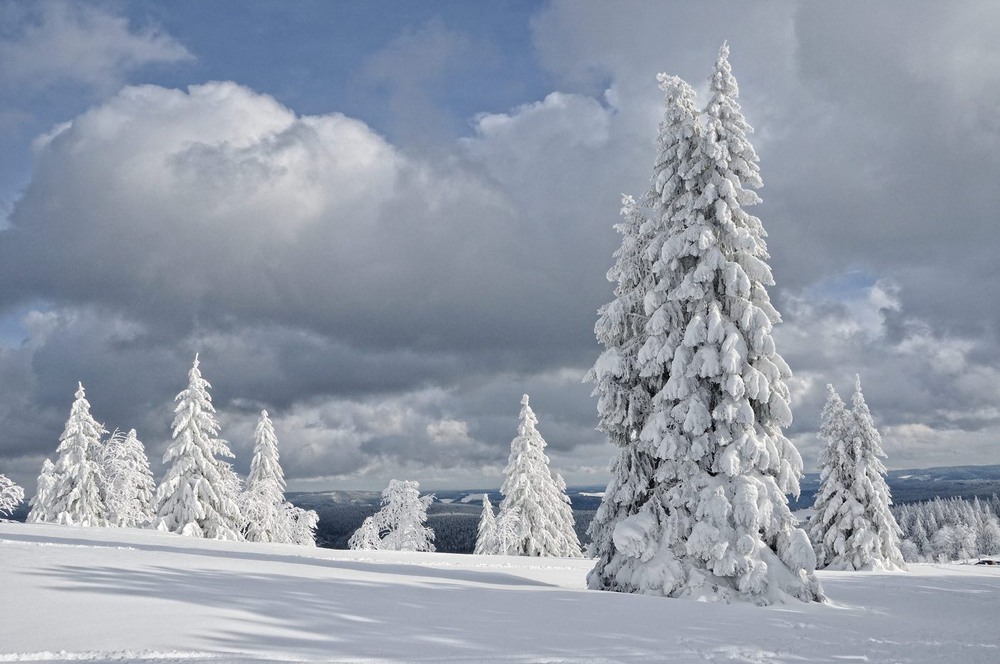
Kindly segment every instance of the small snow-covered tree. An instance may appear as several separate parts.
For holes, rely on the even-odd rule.
[[[285,516],[286,530],[283,541],[301,546],[316,547],[315,535],[319,520],[319,514],[313,510],[307,510],[286,502],[283,507]]]
[[[434,531],[426,525],[427,509],[434,499],[434,495],[419,496],[419,482],[391,480],[388,486],[382,493],[380,510],[374,515],[366,519],[348,542],[351,549],[376,549],[396,551],[434,551]]]
[[[820,485],[814,501],[814,514],[809,523],[809,532],[817,557],[817,567],[822,569],[832,564],[838,555],[842,555],[846,548],[846,540],[852,528],[855,511],[862,509],[853,497],[849,489],[854,470],[851,454],[854,425],[853,417],[832,385],[827,385],[828,398],[821,416],[819,437],[828,444],[820,453]]]
[[[318,515],[315,511],[302,509],[285,501],[284,492],[286,485],[278,451],[278,443],[272,422],[266,410],[261,412],[254,434],[254,453],[246,486],[241,500],[244,523],[243,533],[248,541],[259,542],[291,543],[315,547],[315,530],[318,523]]]
[[[103,468],[108,489],[107,501],[108,515],[108,525],[120,527],[141,527],[150,522],[153,516],[153,495],[155,483],[142,442],[138,439],[135,429],[131,429],[126,435],[116,430],[103,447]]]
[[[474,550],[474,554],[479,555],[488,555],[496,553],[497,548],[496,525],[495,517],[492,505],[487,494],[484,493],[481,516],[478,526],[477,537]]]
[[[4,475],[0,473],[0,516],[6,515],[10,515],[24,499],[24,489]]]
[[[290,525],[289,514],[285,508],[284,490],[286,486],[283,471],[280,464],[276,435],[271,421],[266,410],[262,411],[254,432],[254,450],[243,501],[246,524],[245,536],[248,541],[259,542],[286,542],[290,537]]]
[[[978,555],[995,556],[1000,554],[1000,524],[996,517],[991,517],[986,522],[980,531],[977,542]]]
[[[55,483],[55,467],[50,459],[45,459],[41,472],[36,481],[36,492],[29,502],[30,509],[27,518],[27,523],[41,523],[55,521],[55,516],[52,512],[52,494]]]
[[[642,472],[624,511],[616,507],[609,554],[598,551],[598,565],[588,578],[591,587],[659,595],[728,601],[742,599],[764,605],[787,600],[818,601],[824,597],[814,573],[815,557],[806,533],[797,527],[785,494],[798,494],[802,463],[797,450],[781,431],[792,423],[787,380],[792,373],[777,351],[771,329],[781,318],[770,302],[767,287],[773,284],[761,221],[746,210],[760,201],[754,190],[762,186],[757,157],[746,135],[751,131],[740,110],[737,85],[728,61],[728,46],[722,46],[709,87],[711,96],[700,125],[692,120],[689,88],[667,77],[661,78],[677,121],[661,123],[661,151],[654,170],[649,239],[654,279],[644,298],[646,339],[638,355],[639,375],[652,381],[652,397],[634,449],[627,449],[615,472]],[[604,500],[620,501],[622,494],[615,489]]]
[[[515,507],[502,512],[496,520],[495,553],[499,555],[519,555],[519,547],[521,543],[520,520],[519,508]]]
[[[57,450],[58,456],[52,474],[52,485],[48,495],[48,520],[63,524],[87,526],[105,526],[107,517],[105,480],[100,462],[101,454],[101,437],[108,432],[90,415],[90,405],[85,396],[84,387],[79,383],[74,402]]]
[[[348,548],[354,550],[377,550],[381,548],[380,526],[376,519],[376,514],[365,518],[362,524],[348,540]]]
[[[830,395],[824,410],[820,434],[828,443],[821,455],[821,481],[814,508],[816,513],[810,523],[810,534],[816,550],[818,567],[841,570],[904,569],[905,565],[900,548],[901,531],[890,509],[891,501],[889,488],[885,480],[886,469],[881,459],[885,457],[880,438],[862,394],[860,381],[857,377],[851,412],[847,410],[832,386],[828,386]]]
[[[242,539],[239,529],[242,519],[238,506],[239,482],[230,465],[217,457],[233,458],[227,442],[217,437],[220,429],[208,390],[211,386],[200,374],[198,356],[196,355],[189,377],[188,387],[177,395],[173,428],[173,439],[163,458],[164,464],[170,464],[155,494],[157,528],[190,536],[234,540]]]
[[[510,454],[501,491],[503,498],[500,505],[500,516],[516,508],[520,516],[516,543],[510,553],[514,555],[578,557],[582,555],[573,524],[571,511],[567,514],[562,505],[570,502],[553,477],[549,467],[549,460],[544,451],[546,444],[536,427],[537,419],[530,407],[528,395],[523,395],[517,435],[512,441]]]

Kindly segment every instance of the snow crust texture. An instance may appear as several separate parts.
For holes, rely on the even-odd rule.
[[[592,560],[371,551],[339,551],[278,544],[213,541],[148,530],[82,528],[56,525],[0,523],[0,589],[0,661],[311,662],[410,662],[555,663],[736,662],[779,663],[908,662],[914,664],[995,664],[1000,647],[994,609],[1000,602],[1000,569],[982,566],[913,564],[909,574],[889,572],[819,572],[830,603],[799,603],[761,608],[739,603],[668,602],[658,598],[585,590],[585,578]]]

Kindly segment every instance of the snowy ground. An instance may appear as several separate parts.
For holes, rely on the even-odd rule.
[[[429,554],[369,553],[202,541],[153,532],[1,523],[0,528],[0,662],[88,660],[176,662],[194,660],[237,662],[290,661],[384,662],[853,662],[1000,663],[1000,569],[967,565],[915,565],[909,574],[821,573],[830,604],[760,608],[591,592],[581,589],[589,561]]]

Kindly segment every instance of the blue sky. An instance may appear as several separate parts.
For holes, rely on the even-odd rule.
[[[702,91],[720,44],[727,39],[765,183],[757,213],[765,224],[777,284],[771,293],[784,317],[777,347],[794,370],[792,437],[812,470],[820,444],[815,434],[827,382],[847,392],[860,372],[893,468],[1000,462],[1000,314],[995,266],[1000,84],[1000,10],[991,2],[965,2],[943,15],[935,2],[810,3],[554,2],[0,2],[0,212],[8,224],[0,236],[0,470],[31,487],[44,457],[53,454],[78,380],[84,382],[96,416],[110,428],[137,428],[156,464],[169,437],[171,405],[196,351],[212,387],[223,428],[245,472],[254,418],[262,407],[272,414],[293,488],[382,487],[391,476],[418,480],[428,487],[497,486],[523,394],[529,392],[554,464],[571,483],[602,484],[611,452],[595,428],[596,407],[581,379],[599,351],[592,334],[597,308],[612,295],[607,282],[621,193],[641,194],[648,185],[662,100],[655,74],[677,74]]]

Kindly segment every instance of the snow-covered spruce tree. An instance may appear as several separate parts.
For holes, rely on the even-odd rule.
[[[90,406],[81,382],[76,392],[74,402],[57,450],[58,456],[54,466],[48,502],[48,521],[71,525],[92,526],[105,526],[107,517],[105,480],[101,464],[101,437],[108,432],[90,415]]]
[[[27,523],[41,523],[54,521],[54,516],[51,509],[52,492],[55,485],[55,467],[50,459],[45,459],[41,472],[36,481],[36,493],[29,501],[30,508],[27,518]]]
[[[564,509],[561,504],[570,504],[564,489],[560,489],[549,468],[549,460],[544,451],[546,444],[536,427],[537,419],[529,405],[529,395],[523,395],[517,435],[512,441],[508,464],[505,470],[505,480],[501,488],[502,500],[500,506],[501,518],[507,511],[517,508],[519,515],[517,540],[509,554],[516,555],[539,556],[581,557],[582,553],[573,525],[572,512]]]
[[[614,552],[609,563],[599,559],[598,565],[617,567],[613,577],[618,588],[647,594],[727,601],[743,599],[762,605],[793,599],[815,602],[824,598],[814,573],[815,556],[808,538],[789,511],[786,493],[797,494],[802,465],[800,456],[781,431],[792,422],[786,381],[791,371],[776,350],[770,330],[781,317],[770,303],[766,287],[773,284],[761,221],[743,209],[760,201],[753,190],[762,186],[756,156],[746,136],[750,130],[740,111],[737,86],[728,62],[728,48],[723,45],[710,84],[711,99],[704,114],[705,122],[694,151],[654,180],[653,220],[656,225],[651,246],[659,247],[653,266],[656,282],[646,296],[647,339],[638,357],[642,375],[662,380],[639,436],[640,447],[653,458],[653,483],[641,508],[618,521],[613,531]],[[599,568],[590,577],[608,577]]]
[[[821,474],[820,485],[814,506],[815,513],[810,523],[810,534],[816,551],[818,567],[839,570],[905,569],[905,564],[900,549],[901,532],[890,509],[891,501],[889,488],[885,480],[886,469],[881,460],[885,455],[881,446],[881,440],[863,396],[858,377],[852,402],[853,409],[849,412],[833,387],[828,385],[829,397],[823,413],[820,435],[828,444],[820,456]]]
[[[484,493],[481,516],[478,526],[477,537],[474,550],[474,554],[479,555],[489,555],[497,552],[496,522],[492,505],[487,494]]]
[[[348,542],[351,549],[376,549],[396,551],[434,551],[434,531],[426,525],[427,509],[434,499],[434,495],[419,496],[419,482],[391,480],[388,486],[382,493],[380,510],[374,515],[366,519]]]
[[[899,550],[901,531],[891,511],[891,494],[885,479],[887,471],[882,459],[886,457],[881,438],[862,393],[860,376],[856,376],[855,389],[852,399],[852,413],[857,429],[858,460],[857,473],[853,482],[855,494],[866,507],[865,516],[875,529],[876,540],[873,544],[876,558],[872,563],[886,569],[905,569],[905,565]]]
[[[291,523],[285,507],[284,490],[286,486],[277,448],[277,440],[272,423],[266,410],[262,411],[254,432],[254,451],[243,499],[243,507],[246,524],[245,534],[247,541],[260,542],[289,542],[291,535]]]
[[[579,539],[576,535],[575,522],[572,505],[568,495],[566,483],[560,473],[554,473],[553,478],[556,488],[560,495],[565,497],[565,500],[560,500],[556,505],[556,510],[553,516],[557,527],[560,532],[574,532],[574,538],[564,538],[564,548],[559,557],[583,557],[583,552]]]
[[[24,489],[4,475],[0,473],[0,516],[10,515],[24,499]]]
[[[210,384],[201,376],[197,354],[189,375],[189,386],[177,395],[173,428],[173,439],[164,455],[163,462],[170,465],[156,491],[156,522],[159,529],[196,537],[236,540],[243,539],[238,529],[242,519],[238,504],[238,479],[229,464],[216,457],[233,457],[226,440],[217,438],[220,429],[208,391]]]
[[[126,435],[116,430],[103,447],[103,466],[108,492],[107,499],[108,525],[120,527],[141,527],[150,522],[153,516],[153,494],[155,483],[142,442],[138,439],[135,429],[131,429]]]
[[[851,515],[854,511],[854,500],[848,488],[854,470],[849,449],[854,428],[853,417],[832,385],[827,384],[828,397],[821,416],[819,437],[827,443],[819,456],[820,472],[820,485],[814,501],[814,514],[809,523],[809,533],[817,558],[817,568],[828,567],[837,555],[838,548],[843,553],[845,545],[842,528],[849,521],[853,521],[853,516],[844,519],[844,513]]]
[[[518,508],[514,507],[502,512],[496,520],[495,553],[499,555],[518,555],[518,548],[521,543],[521,535],[519,527],[520,523],[520,513]]]
[[[692,194],[688,179],[701,134],[691,88],[681,79],[660,74],[659,83],[665,95],[665,109],[658,136],[658,154],[652,176],[652,186],[645,199],[656,215],[648,220],[631,197],[623,197],[622,222],[615,226],[622,235],[622,244],[615,254],[615,264],[606,276],[616,284],[614,300],[600,309],[595,334],[605,349],[586,378],[595,384],[594,396],[598,396],[599,427],[618,450],[612,462],[610,480],[601,503],[588,529],[591,542],[587,553],[598,560],[587,581],[591,589],[631,592],[638,590],[624,581],[631,575],[617,572],[633,561],[617,552],[613,536],[617,523],[638,512],[651,496],[659,459],[639,437],[649,412],[651,396],[661,389],[665,374],[654,360],[658,348],[670,347],[668,336],[677,334],[677,325],[670,322],[680,320],[675,302],[646,299],[651,295],[662,297],[669,289],[662,287],[656,292],[653,267],[676,209],[682,210]],[[657,340],[649,345],[652,358],[644,358],[647,369],[640,362],[640,351],[647,343],[650,328]],[[657,316],[655,326],[649,325],[648,309]]]

